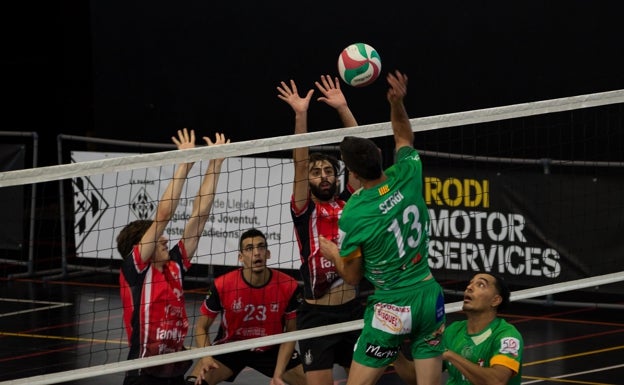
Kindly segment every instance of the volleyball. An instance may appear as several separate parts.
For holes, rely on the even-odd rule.
[[[338,60],[338,68],[339,74],[343,81],[348,84],[355,87],[361,87],[366,86],[372,83],[379,77],[381,70],[381,61],[380,56],[376,50],[370,45],[363,43],[355,43],[346,47],[340,54]]]

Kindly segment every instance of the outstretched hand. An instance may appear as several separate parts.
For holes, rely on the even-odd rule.
[[[215,141],[213,142],[209,137],[205,136],[203,138],[207,145],[210,146],[226,144],[230,143],[230,139],[226,139],[224,134],[222,133],[217,133],[219,132],[215,133]],[[219,158],[218,161],[222,161],[225,159],[223,158]]]
[[[172,141],[176,145],[178,150],[184,149],[195,148],[195,135],[194,130],[188,130],[185,128],[177,131],[178,137],[176,138],[175,136],[171,137]]]
[[[215,133],[215,141],[213,142],[209,137],[205,136],[203,138],[207,145],[210,146],[224,144],[230,143],[230,139],[226,139],[224,134],[222,133],[217,133],[219,132]]]
[[[390,87],[389,88],[387,94],[387,98],[390,103],[402,102],[407,93],[408,76],[396,70],[394,74],[392,72],[388,73],[387,80]]]
[[[329,75],[321,75],[321,82],[317,81],[315,83],[316,86],[320,91],[324,95],[316,99],[318,100],[316,101],[323,102],[336,109],[347,106],[347,102],[345,97],[340,88],[340,83],[338,77],[333,78]]]
[[[310,89],[304,98],[300,97],[294,80],[290,80],[290,86],[283,81],[279,84],[281,85],[276,88],[279,92],[278,97],[279,98],[289,104],[296,113],[307,112],[311,98],[314,91],[313,89]]]

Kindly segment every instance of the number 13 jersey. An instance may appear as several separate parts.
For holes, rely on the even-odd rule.
[[[429,214],[423,195],[422,166],[418,153],[411,147],[406,146],[399,149],[397,153],[397,163],[385,170],[387,179],[375,187],[357,190],[347,202],[339,221],[340,234],[339,239],[341,257],[348,258],[363,257],[364,275],[378,290],[390,290],[408,287],[422,280],[430,274],[428,263],[428,236]]]

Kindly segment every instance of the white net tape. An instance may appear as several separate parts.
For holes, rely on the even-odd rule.
[[[215,146],[138,155],[102,160],[6,172],[0,173],[0,187],[35,183],[149,167],[175,163],[186,162],[287,150],[299,147],[328,144],[328,137],[332,144],[339,142],[346,136],[358,136],[370,138],[392,135],[390,122],[380,123],[347,128],[343,128],[323,131],[253,140],[229,144],[225,146]],[[415,132],[516,118],[620,103],[624,103],[624,90],[613,91],[490,108],[411,119],[411,124]]]

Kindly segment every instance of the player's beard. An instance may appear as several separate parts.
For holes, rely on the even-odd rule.
[[[323,189],[318,185],[314,185],[310,184],[310,188],[312,195],[314,195],[318,200],[323,201],[328,201],[334,198],[337,188],[336,184],[334,183],[327,189]]]

